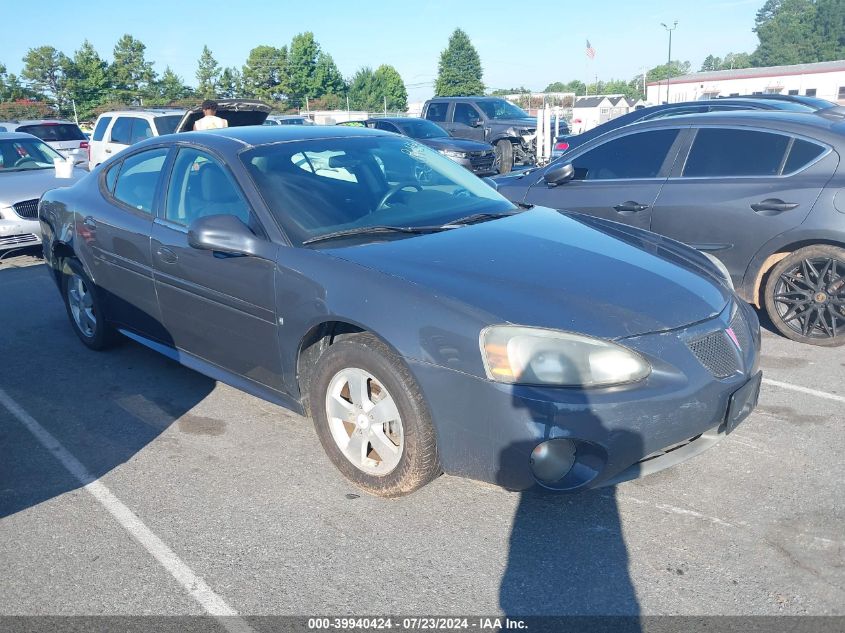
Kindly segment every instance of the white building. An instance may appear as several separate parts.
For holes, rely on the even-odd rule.
[[[763,94],[804,95],[817,97],[845,105],[845,60],[807,64],[701,72],[671,78],[669,92],[669,102],[678,102],[732,96]],[[647,101],[653,104],[666,103],[666,80],[659,82],[650,82],[647,86]]]
[[[619,95],[596,95],[598,96],[581,97],[577,98],[573,107],[571,129],[572,134],[578,134],[584,132],[612,119],[644,106],[642,100],[636,100]]]

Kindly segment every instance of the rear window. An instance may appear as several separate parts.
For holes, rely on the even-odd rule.
[[[167,115],[163,116],[159,116],[155,117],[154,122],[159,135],[164,135],[174,133],[179,123],[183,117],[182,115]]]
[[[105,134],[107,128],[113,117],[101,117],[97,122],[92,137],[92,141],[101,141]]]
[[[27,125],[19,127],[17,131],[31,134],[47,142],[70,141],[78,141],[87,140],[81,130],[77,125],[60,123],[59,124],[47,123],[48,124]]]
[[[791,137],[780,134],[759,131],[732,129],[701,128],[697,133],[683,171],[683,176],[688,177],[772,176],[778,174]]]
[[[818,158],[825,150],[825,148],[814,143],[799,139],[795,139],[784,167],[783,174],[789,174],[798,171],[805,167]]]
[[[432,121],[445,121],[448,108],[448,103],[439,103],[435,102],[429,104],[425,118]]]

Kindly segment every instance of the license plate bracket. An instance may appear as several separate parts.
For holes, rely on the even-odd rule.
[[[762,379],[762,372],[759,372],[731,395],[728,406],[726,418],[726,433],[730,433],[743,421],[747,418],[757,405],[759,397],[760,388]]]

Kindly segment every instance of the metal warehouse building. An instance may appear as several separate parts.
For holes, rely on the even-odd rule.
[[[845,105],[845,60],[817,63],[717,71],[698,72],[673,78],[669,89],[669,103],[714,98],[720,96],[733,96],[757,94],[773,94],[814,96]],[[666,103],[667,85],[665,80],[660,82],[650,82],[647,86],[647,101],[653,104]]]

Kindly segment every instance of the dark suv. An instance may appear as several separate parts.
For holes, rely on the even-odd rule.
[[[424,104],[422,117],[435,122],[448,131],[451,136],[486,142],[494,145],[500,173],[504,174],[510,172],[514,164],[533,164],[535,155],[536,121],[520,108],[506,100],[498,97],[440,97],[429,100]],[[565,131],[561,129],[561,134],[568,132],[568,127]]]
[[[718,258],[728,270],[740,297],[766,310],[775,328],[790,339],[828,347],[845,343],[845,168],[840,159],[845,150],[845,119],[835,112],[817,114],[770,111],[737,112],[679,116],[642,122],[613,130],[580,146],[547,167],[496,181],[499,192],[515,202],[556,208],[639,227],[685,243]]]

